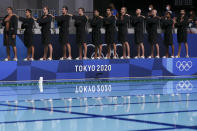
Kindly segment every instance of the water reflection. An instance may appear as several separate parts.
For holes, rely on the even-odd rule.
[[[23,131],[27,129],[31,131],[34,130],[46,130],[50,131],[55,130],[59,131],[64,130],[82,131],[99,130],[141,130],[139,129],[148,130],[155,128],[159,128],[163,129],[165,124],[174,128],[180,129],[178,125],[183,125],[186,130],[188,125],[191,126],[196,125],[197,117],[196,92],[197,81],[193,80],[188,80],[156,81],[136,81],[115,83],[115,82],[110,83],[84,84],[52,85],[44,86],[44,92],[39,94],[39,89],[33,86],[31,87],[23,87],[23,90],[13,91],[15,87],[9,87],[6,91],[0,91],[0,97],[2,101],[0,108],[2,111],[0,119],[0,129],[8,131],[12,130],[17,126],[17,131]],[[7,96],[9,91],[11,90],[12,95]],[[7,126],[9,121],[10,127]]]

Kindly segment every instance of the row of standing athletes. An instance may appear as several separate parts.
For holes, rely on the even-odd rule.
[[[105,59],[111,59],[111,47],[113,47],[114,51],[113,59],[117,59],[115,39],[116,25],[118,28],[118,41],[122,43],[123,49],[123,55],[121,59],[130,59],[130,46],[128,42],[128,24],[131,18],[133,27],[134,25],[135,35],[134,39],[137,45],[138,55],[134,58],[145,58],[144,52],[145,52],[143,43],[144,39],[144,22],[146,22],[146,28],[148,35],[148,41],[150,44],[151,50],[151,54],[147,58],[160,58],[159,51],[159,45],[157,39],[158,35],[157,30],[159,21],[161,21],[164,32],[164,42],[166,49],[166,53],[164,59],[169,57],[174,58],[175,56],[174,54],[173,37],[172,31],[175,25],[178,29],[178,34],[177,32],[179,47],[177,58],[180,57],[181,49],[181,43],[185,43],[186,53],[186,57],[189,57],[188,52],[187,35],[188,19],[185,14],[185,10],[181,10],[180,15],[177,19],[171,19],[171,12],[166,12],[165,16],[161,17],[157,17],[157,10],[152,10],[147,17],[141,16],[141,10],[139,9],[136,10],[136,16],[132,16],[128,15],[126,7],[122,7],[120,13],[121,15],[118,17],[113,16],[110,8],[106,9],[106,17],[100,16],[98,10],[94,10],[94,17],[91,19],[84,15],[84,9],[79,7],[78,11],[78,15],[68,14],[68,9],[65,5],[62,9],[62,16],[54,16],[50,14],[48,7],[44,7],[43,10],[44,15],[37,19],[33,18],[31,14],[31,10],[27,9],[25,13],[26,13],[26,17],[20,17],[13,13],[13,9],[10,7],[7,8],[7,14],[3,20],[2,24],[5,28],[4,29],[4,46],[6,46],[7,53],[7,57],[5,61],[11,60],[10,55],[10,46],[14,47],[13,48],[14,54],[14,61],[18,61],[17,60],[16,37],[18,24],[18,18],[22,23],[22,28],[25,29],[24,34],[24,43],[28,50],[27,57],[23,60],[34,60],[33,32],[32,32],[34,21],[36,21],[41,26],[42,42],[44,46],[44,56],[39,60],[52,60],[53,48],[51,42],[51,23],[54,18],[57,22],[60,30],[59,35],[59,41],[62,46],[63,52],[62,60],[66,59],[70,60],[72,59],[71,52],[71,47],[68,39],[69,33],[69,22],[71,18],[75,20],[76,34],[76,42],[79,48],[79,56],[76,60],[87,59],[86,30],[86,25],[89,21],[92,28],[92,42],[95,46],[95,55],[92,59],[101,59],[102,50],[101,29],[103,25],[105,29],[105,42],[107,45],[107,54]],[[172,48],[172,54],[173,55],[169,56],[169,46],[173,47]],[[154,57],[154,50],[155,46],[157,53]],[[49,50],[49,56],[47,59],[48,48]],[[68,58],[66,53],[68,48]],[[84,48],[84,54],[82,53]]]

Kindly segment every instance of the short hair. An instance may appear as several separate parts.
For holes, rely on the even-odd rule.
[[[31,14],[32,14],[32,10],[28,9],[25,10],[27,11]]]
[[[148,5],[151,6],[153,6],[153,4]]]
[[[170,11],[168,11],[167,10],[166,15],[169,14],[171,16],[172,15]]]
[[[66,10],[68,10],[68,7],[66,6],[61,7],[64,8]]]
[[[157,13],[157,10],[155,9],[151,10],[154,11]]]
[[[49,13],[49,9],[48,6],[44,6],[43,9],[46,8],[48,11]]]
[[[136,8],[136,12],[138,10],[141,12],[141,9],[138,8],[137,10]]]
[[[125,7],[121,7],[126,9],[125,10],[127,13],[127,8]]]
[[[171,5],[169,4],[165,5],[168,6],[171,8]]]
[[[77,9],[81,9],[84,13],[85,11],[85,9],[81,7]]]
[[[13,9],[11,6],[9,7],[6,8],[9,9],[13,11]]]
[[[101,12],[97,9],[94,9],[94,11]]]
[[[109,7],[105,10],[109,10],[111,11],[113,10]]]

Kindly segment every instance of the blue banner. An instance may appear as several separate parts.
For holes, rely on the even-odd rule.
[[[181,58],[177,59],[131,59],[123,60],[117,59],[119,60],[82,60],[76,61],[78,60],[66,61],[38,61],[28,62],[20,61],[16,62],[12,61],[6,62],[0,62],[0,81],[14,81],[35,80],[39,80],[40,77],[44,77],[44,80],[51,80],[66,79],[70,80],[75,79],[85,79],[92,78],[96,79],[103,78],[119,78],[140,77],[166,76],[186,76],[197,75],[197,68],[194,67],[197,65],[197,58]]]
[[[197,57],[196,48],[197,50],[197,44],[195,44],[197,40],[197,34],[188,34],[189,52],[190,57]],[[62,48],[59,43],[58,39],[58,35],[52,35],[52,43],[54,51],[53,55],[53,59],[58,60],[62,55]],[[41,35],[37,34],[35,34],[34,37],[35,53],[35,59],[38,59],[42,57],[43,55],[43,46],[41,42]],[[16,44],[17,42],[18,55],[19,59],[24,59],[26,56],[27,49],[25,48],[23,40],[23,35],[18,35]],[[69,38],[71,44],[72,50],[72,54],[73,58],[79,57],[78,56],[78,48],[75,42],[75,35],[70,35]],[[128,39],[129,37],[129,42],[131,49],[131,56],[133,57],[137,55],[137,47],[135,43],[134,42],[134,36],[133,34],[129,34]],[[88,57],[90,58],[94,53],[94,46],[91,41],[91,34],[89,34],[88,36],[87,34],[88,53]],[[3,60],[6,56],[6,50],[4,46],[3,45],[3,35],[0,35],[0,59]],[[161,36],[161,33],[158,37],[158,39],[160,47],[160,55],[163,56],[164,56],[165,52],[165,47],[163,43],[163,33]],[[148,56],[150,55],[150,45],[147,41],[147,36],[146,34],[144,39],[145,51],[145,55]],[[121,57],[122,55],[122,45],[119,43],[117,43],[117,48],[118,56]],[[178,45],[177,41],[176,34],[174,34],[174,40],[175,50],[175,54],[177,54],[178,50]],[[105,56],[107,52],[106,53],[107,49],[106,44],[103,44],[103,54],[101,55]],[[182,55],[180,56],[184,57],[185,55],[185,51],[183,46]],[[104,34],[103,37],[104,39]],[[13,57],[13,52],[12,55]]]

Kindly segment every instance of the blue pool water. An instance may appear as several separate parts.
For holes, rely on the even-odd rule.
[[[28,86],[26,85],[13,86],[13,85],[0,86],[0,131],[61,131],[65,130],[70,131],[130,131],[171,130],[181,130],[185,131],[190,130],[197,130],[197,80],[187,79],[182,80],[178,79],[173,81],[167,80],[130,81],[120,82],[103,82],[88,84],[50,84],[44,84],[44,92],[41,93],[37,85]]]

